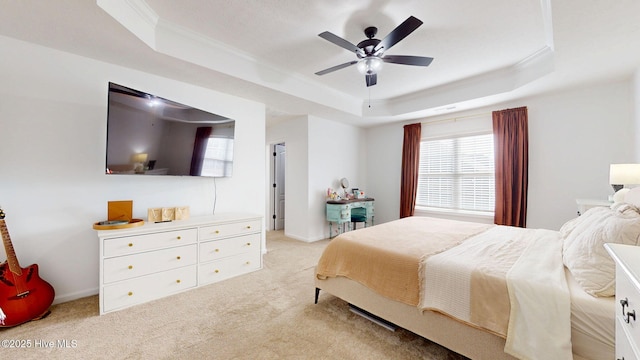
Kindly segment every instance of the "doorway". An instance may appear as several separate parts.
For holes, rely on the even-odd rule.
[[[273,146],[273,170],[272,174],[273,184],[273,226],[274,230],[283,230],[285,226],[285,167],[286,149],[284,143],[280,143]]]

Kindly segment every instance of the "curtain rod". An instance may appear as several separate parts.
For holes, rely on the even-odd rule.
[[[457,117],[428,121],[423,121],[420,123],[426,124],[430,124],[444,122],[448,122],[452,121],[453,122],[464,119],[469,118],[479,117],[492,114],[492,112],[483,112],[485,113],[480,113],[476,114]]]

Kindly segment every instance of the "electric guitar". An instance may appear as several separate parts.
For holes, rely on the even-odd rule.
[[[12,327],[33,320],[41,319],[50,313],[49,309],[54,299],[55,293],[54,288],[38,276],[38,264],[33,264],[25,268],[20,267],[6,226],[4,212],[0,208],[0,229],[7,258],[6,262],[0,264],[0,327]]]

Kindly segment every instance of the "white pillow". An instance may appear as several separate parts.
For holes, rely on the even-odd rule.
[[[574,229],[584,223],[592,223],[595,221],[599,221],[598,218],[609,216],[611,212],[603,210],[603,207],[594,207],[586,210],[582,215],[570,220],[563,224],[559,231],[561,236],[566,239]]]
[[[560,234],[566,234],[563,244],[563,259],[565,266],[569,269],[576,280],[587,293],[599,297],[613,296],[615,292],[615,264],[604,247],[604,243],[617,243],[633,245],[637,245],[640,237],[640,215],[633,206],[610,207],[598,207],[590,209],[582,216],[572,220],[563,225],[564,230]]]
[[[637,207],[640,207],[640,187],[636,187],[631,189],[625,194],[624,201],[626,203],[634,205]]]

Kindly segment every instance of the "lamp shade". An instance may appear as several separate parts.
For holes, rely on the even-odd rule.
[[[612,185],[640,185],[640,164],[611,164],[610,166],[609,183]]]
[[[147,160],[148,155],[145,153],[137,153],[132,156],[132,159],[134,163],[145,163]]]

